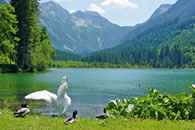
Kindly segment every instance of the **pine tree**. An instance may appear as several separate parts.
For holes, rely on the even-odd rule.
[[[51,63],[54,52],[52,48],[51,42],[47,33],[47,31],[46,27],[41,28],[38,22],[39,13],[39,9],[38,7],[39,5],[38,0],[11,0],[11,4],[13,5],[15,9],[15,13],[17,17],[19,30],[17,34],[17,35],[20,39],[17,49],[18,54],[17,57],[17,64],[18,68],[20,68],[25,71],[40,71],[46,69]]]
[[[30,48],[31,50],[30,46],[35,43],[34,42],[36,38],[33,32],[35,29],[38,23],[39,10],[38,8],[39,4],[37,0],[11,0],[11,4],[15,9],[15,13],[17,17],[18,22],[18,26],[19,32],[18,30],[17,35],[20,39],[17,49],[18,54],[17,55],[17,64],[19,68],[29,71],[31,68]]]

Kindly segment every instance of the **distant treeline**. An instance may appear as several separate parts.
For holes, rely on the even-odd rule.
[[[133,69],[138,68],[143,68],[143,69],[147,67],[141,66],[133,66],[127,63],[125,64],[117,64],[105,63],[91,62],[91,63],[80,61],[71,61],[67,60],[69,61],[54,61],[52,65],[51,66],[51,67],[58,68],[129,68]]]
[[[29,72],[40,71],[45,69],[51,64],[53,55],[56,53],[52,49],[51,42],[48,36],[46,27],[42,27],[38,24],[39,10],[38,6],[39,6],[38,0],[11,0],[10,3],[11,4],[3,5],[0,4],[0,63],[1,71],[10,70],[10,69],[14,72],[20,71],[25,71]],[[7,68],[5,67],[7,63]],[[9,67],[14,66],[16,67]]]
[[[62,61],[62,60],[65,61],[81,61],[82,60],[82,56],[68,52],[64,52],[62,51],[56,50],[56,54],[53,59],[54,59],[55,62],[55,60]]]

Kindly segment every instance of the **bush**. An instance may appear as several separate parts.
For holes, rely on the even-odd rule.
[[[124,99],[121,101],[118,99],[110,101],[107,107],[108,112],[116,116],[121,116],[139,118],[144,119],[148,118],[153,119],[160,120],[164,119],[177,120],[194,119],[193,112],[194,102],[194,98],[192,94],[184,93],[179,94],[174,96],[170,94],[166,93],[163,94],[156,90],[152,88],[148,88],[149,95],[142,97],[130,99]],[[194,95],[194,88],[192,88],[193,92]]]

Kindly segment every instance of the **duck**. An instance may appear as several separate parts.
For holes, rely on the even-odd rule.
[[[104,119],[109,117],[109,115],[110,114],[106,113],[106,108],[103,109],[104,113],[103,113],[96,115],[96,118],[100,119]]]
[[[15,117],[23,117],[30,112],[30,110],[27,106],[26,104],[21,104],[21,106],[14,114]]]
[[[68,124],[72,123],[76,121],[76,116],[78,112],[79,111],[74,111],[72,115],[72,117],[68,118],[64,121],[64,124]]]
[[[67,85],[68,78],[67,76],[63,76],[62,79],[60,87],[58,88],[57,95],[50,92],[46,90],[38,91],[32,93],[27,95],[27,96],[24,97],[25,99],[30,100],[43,100],[47,102],[49,109],[50,107],[50,112],[53,116],[53,113],[51,112],[55,106],[55,113],[58,109],[60,111],[58,111],[59,113],[57,114],[65,114],[65,113],[70,105],[71,103],[71,98],[67,95],[66,90],[68,87],[68,83]]]
[[[136,84],[136,88],[140,88],[141,86],[139,83],[137,86]]]

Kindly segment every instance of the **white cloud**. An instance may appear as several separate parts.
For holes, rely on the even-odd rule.
[[[105,13],[106,11],[100,7],[95,4],[92,3],[92,5],[91,3],[89,9],[86,10],[91,11],[97,12],[101,14]]]
[[[76,12],[76,10],[69,10],[69,11],[71,14]]]
[[[53,1],[58,3],[63,2],[71,2],[73,0],[53,0]]]
[[[129,1],[130,0],[105,0],[105,1],[101,3],[101,7],[102,6],[106,8],[138,8],[138,5],[134,3]]]

